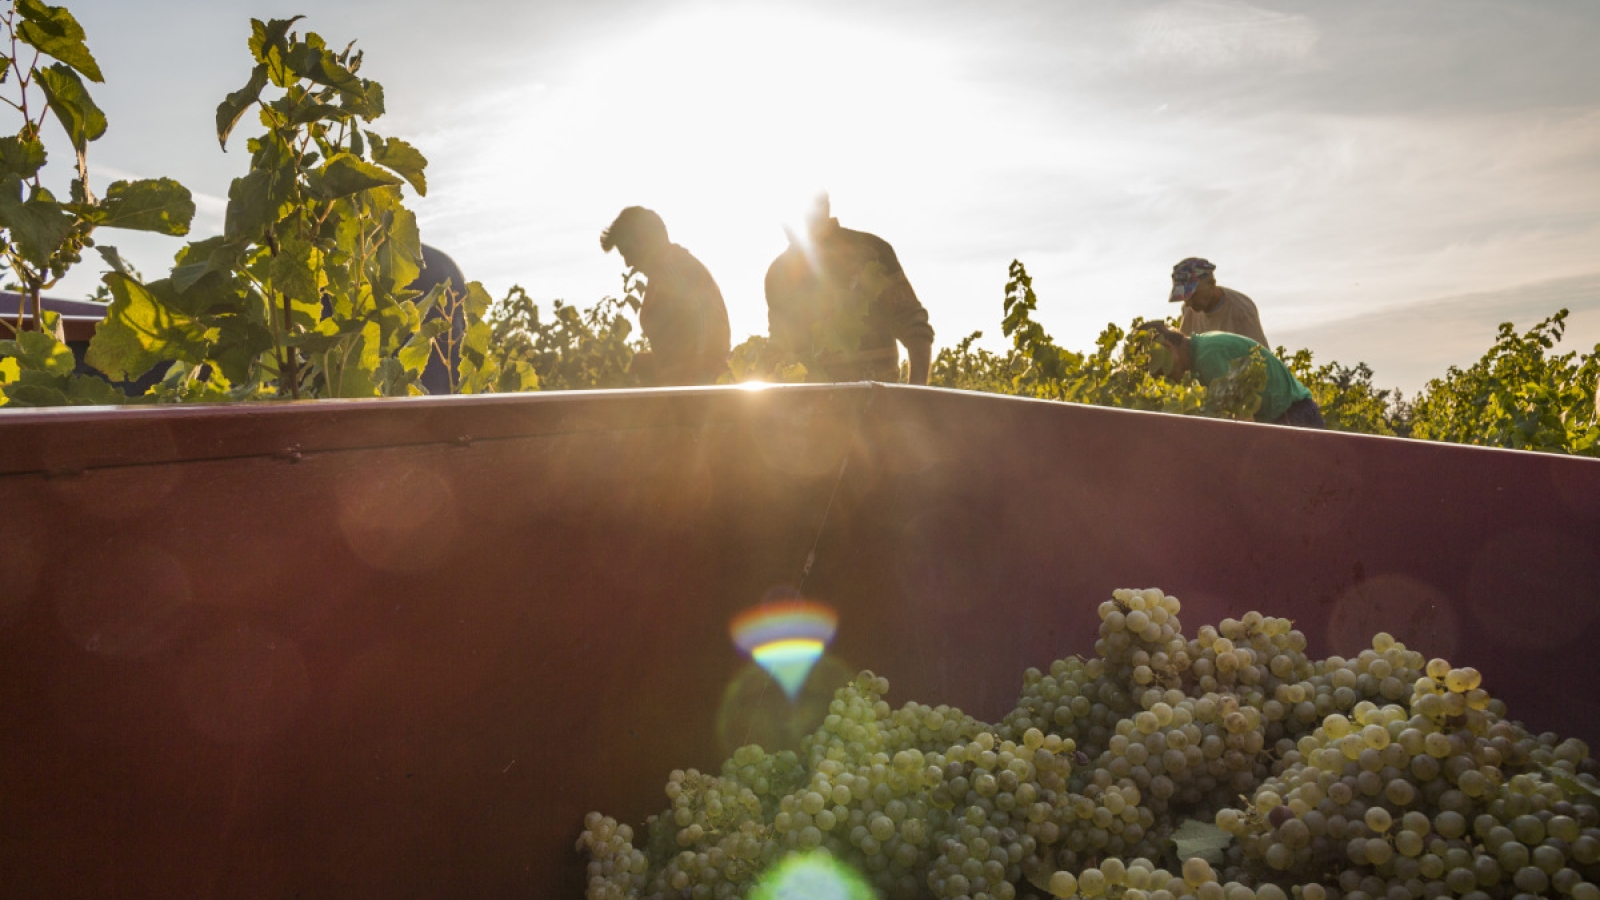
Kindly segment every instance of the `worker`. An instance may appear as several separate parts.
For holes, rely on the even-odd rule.
[[[640,327],[650,349],[635,355],[631,369],[645,386],[714,384],[726,372],[730,346],[730,328],[726,307],[719,288],[706,267],[686,249],[670,241],[662,218],[652,210],[636,206],[624,209],[599,238],[603,251],[617,250],[627,265],[645,275],[646,283],[639,312]]]
[[[843,228],[830,214],[829,198],[824,192],[814,199],[799,229],[786,229],[791,244],[770,266],[765,281],[771,342],[782,355],[806,362],[814,381],[900,381],[898,342],[906,347],[910,384],[926,385],[929,379],[934,331],[890,244],[875,235]]]
[[[1218,285],[1214,275],[1215,265],[1202,258],[1191,257],[1183,260],[1174,266],[1172,274],[1173,287],[1168,302],[1183,302],[1179,331],[1187,336],[1207,332],[1226,332],[1247,337],[1266,348],[1272,348],[1264,334],[1255,304],[1249,297],[1238,291]]]
[[[1207,385],[1228,374],[1234,362],[1259,350],[1266,369],[1266,381],[1254,419],[1259,422],[1310,428],[1327,428],[1320,409],[1309,391],[1276,355],[1259,343],[1247,337],[1225,332],[1204,332],[1190,336],[1174,330],[1161,321],[1150,321],[1139,324],[1138,330],[1154,331],[1159,339],[1151,351],[1151,371],[1168,380],[1177,381],[1184,373],[1192,371],[1200,382]]]

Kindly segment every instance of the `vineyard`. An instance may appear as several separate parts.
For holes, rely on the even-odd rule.
[[[10,407],[416,395],[429,364],[443,365],[451,393],[627,387],[638,383],[630,363],[645,348],[635,335],[641,283],[633,272],[624,277],[622,299],[606,298],[587,309],[557,300],[547,317],[520,286],[495,301],[481,284],[411,290],[422,260],[421,238],[404,190],[427,194],[426,159],[412,144],[372,129],[384,112],[383,87],[359,75],[363,54],[351,44],[337,52],[317,33],[298,34],[295,19],[251,22],[249,77],[216,108],[216,137],[225,148],[239,126],[256,120],[264,130],[245,140],[251,167],[230,188],[224,233],[187,244],[166,276],[147,279],[93,237],[99,227],[186,235],[195,209],[187,188],[169,178],[113,183],[99,199],[89,191],[89,147],[108,127],[86,86],[104,79],[82,29],[66,8],[16,0],[6,20],[13,50],[5,61],[20,127],[0,143],[0,261],[23,300],[0,341],[0,404]],[[1596,456],[1600,449],[1595,395],[1600,351],[1556,353],[1568,315],[1564,309],[1522,333],[1505,324],[1482,359],[1466,369],[1451,368],[1410,399],[1376,385],[1366,364],[1317,363],[1308,350],[1276,352],[1308,387],[1334,430]],[[1083,353],[1057,344],[1035,318],[1039,303],[1023,263],[1013,262],[1004,291],[1001,332],[1010,345],[1000,354],[979,347],[976,333],[937,353],[931,382],[936,386],[1173,413],[1247,420],[1259,404],[1259,374],[1246,365],[1213,383],[1168,383],[1147,374],[1147,349],[1132,329],[1110,324]],[[99,295],[110,304],[80,363],[67,346],[57,317],[40,300],[92,248],[109,264]],[[780,358],[759,335],[733,349],[731,380],[806,380],[808,360]],[[70,199],[58,200],[41,180],[48,154],[41,135],[49,116],[65,130],[76,165]],[[141,385],[129,396],[106,381]]]

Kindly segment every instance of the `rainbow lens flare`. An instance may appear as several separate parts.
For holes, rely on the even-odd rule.
[[[784,861],[764,876],[751,895],[751,900],[874,900],[875,894],[863,878],[849,867],[829,856],[817,853],[799,855]]]
[[[782,688],[792,702],[837,631],[837,614],[832,608],[817,602],[795,599],[762,604],[739,613],[730,624],[730,634],[735,644],[767,672]]]

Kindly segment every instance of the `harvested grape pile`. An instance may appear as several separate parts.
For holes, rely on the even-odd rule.
[[[1252,613],[1183,635],[1177,598],[1152,590],[1119,590],[1103,605],[1095,658],[1057,660],[1046,673],[1029,668],[1017,707],[998,724],[985,724],[951,707],[884,703],[888,681],[867,671],[837,693],[824,722],[794,754],[744,746],[716,774],[676,770],[665,785],[671,808],[649,820],[639,847],[629,826],[590,812],[578,844],[590,854],[588,898],[744,898],[766,869],[789,853],[820,849],[861,871],[885,898],[1103,897],[1112,900],[1338,900],[1558,897],[1600,900],[1600,789],[1583,742],[1527,732],[1481,687],[1477,671],[1425,658],[1382,633],[1356,658],[1309,659],[1305,637],[1286,620]]]

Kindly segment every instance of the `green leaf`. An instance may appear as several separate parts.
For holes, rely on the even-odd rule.
[[[423,392],[416,385],[419,373],[406,367],[401,361],[391,357],[381,360],[373,373],[380,395],[386,397],[405,396]]]
[[[20,135],[0,138],[0,175],[14,174],[24,179],[32,178],[45,164],[47,156],[43,143],[37,139],[25,139]]]
[[[427,162],[426,158],[410,144],[398,138],[384,139],[374,136],[372,142],[372,161],[401,175],[417,192],[419,196],[426,196],[427,187],[424,172]]]
[[[86,356],[86,362],[116,381],[132,381],[159,363],[178,360],[196,364],[203,361],[208,340],[214,335],[191,318],[180,313],[165,295],[171,292],[171,283],[163,280],[146,285],[115,272],[108,272],[101,278],[115,297],[105,319],[98,325]]]
[[[121,256],[116,247],[107,245],[98,245],[95,249],[108,265],[110,265],[113,271],[130,278],[137,278],[138,274],[133,269]]]
[[[1559,787],[1569,796],[1593,801],[1600,800],[1600,790],[1579,780],[1571,774],[1561,769],[1541,764],[1540,768],[1549,781]]]
[[[332,386],[333,396],[344,398],[359,398],[376,396],[379,389],[372,376],[381,360],[373,346],[378,337],[378,326],[374,323],[368,323],[345,356],[345,362],[338,374],[338,383]]]
[[[248,109],[260,100],[260,92],[266,85],[268,78],[267,64],[262,63],[255,66],[248,82],[244,87],[229,94],[218,106],[216,112],[217,136],[222,149],[226,151],[226,142],[233,129]]]
[[[398,360],[406,369],[420,372],[426,368],[434,346],[434,339],[449,330],[451,324],[448,320],[440,318],[426,321],[400,350],[397,355]]]
[[[277,171],[269,169],[254,169],[244,177],[235,179],[230,187],[228,208],[225,215],[224,236],[229,241],[257,241],[268,226],[275,225],[283,216],[291,204],[292,179]]]
[[[56,339],[55,335],[45,332],[29,330],[19,333],[15,342],[17,360],[23,369],[43,372],[55,375],[69,375],[77,365],[70,347]]]
[[[270,354],[274,346],[273,332],[268,326],[242,315],[221,317],[218,321],[217,332],[210,354],[211,361],[219,368],[227,381],[240,384],[248,383],[261,369],[261,356]]]
[[[207,275],[214,272],[225,274],[230,273],[239,256],[240,245],[228,243],[224,237],[217,236],[200,241],[192,242],[180,251],[170,277],[175,289],[181,296]]]
[[[1189,818],[1170,836],[1177,849],[1177,855],[1180,860],[1199,857],[1215,865],[1220,865],[1224,862],[1223,851],[1234,840],[1232,835],[1213,824]]]
[[[290,125],[298,126],[320,121],[338,121],[349,118],[352,113],[340,106],[332,104],[314,103],[304,103],[295,107],[288,120]]]
[[[425,316],[433,310],[445,297],[449,287],[443,282],[433,284],[423,296],[415,300],[415,306],[420,316]]]
[[[395,197],[387,241],[379,248],[377,253],[378,271],[373,280],[385,293],[402,292],[421,275],[422,245],[414,214],[402,206]]]
[[[382,85],[374,81],[363,81],[363,93],[359,96],[344,95],[341,101],[343,105],[369,122],[379,118],[385,113],[385,100]]]
[[[66,8],[48,6],[38,0],[18,0],[16,7],[23,20],[16,33],[24,42],[72,67],[95,83],[103,82],[103,77],[97,63],[84,42],[85,34],[81,26]]]
[[[135,181],[117,181],[110,185],[100,205],[104,215],[99,224],[103,226],[152,232],[173,236],[187,235],[195,209],[189,190],[173,179],[160,178]]]
[[[128,402],[128,397],[105,379],[92,375],[73,375],[67,381],[66,395],[70,403],[77,406],[90,405],[102,406],[121,405]]]
[[[365,90],[362,81],[338,61],[334,54],[326,49],[307,43],[292,48],[283,58],[290,71],[299,76],[315,83],[331,87],[348,97],[364,100]]]
[[[358,193],[375,187],[396,186],[402,183],[401,179],[370,163],[361,160],[349,153],[341,153],[326,162],[319,172],[315,184],[315,190],[323,199],[332,199]]]
[[[107,128],[107,120],[104,114],[94,103],[76,72],[59,63],[38,71],[39,84],[50,103],[51,108],[81,155],[88,143],[101,137]]]
[[[296,238],[286,238],[281,244],[279,252],[271,261],[270,268],[274,289],[289,296],[293,301],[316,305],[320,313],[322,253],[317,247]]]
[[[70,405],[70,401],[64,391],[53,385],[25,382],[6,385],[2,390],[10,405],[18,407],[49,407]]]
[[[31,197],[26,201],[21,200],[22,182],[16,174],[9,174],[0,180],[0,227],[10,230],[10,240],[20,251],[24,259],[38,268],[45,268],[73,231],[77,219],[65,210],[61,204],[45,199],[43,195]]]
[[[256,63],[265,64],[268,60],[269,50],[277,49],[280,53],[286,53],[288,49],[286,37],[293,23],[304,17],[299,15],[285,20],[270,20],[266,23],[252,18],[252,34],[248,44]]]

